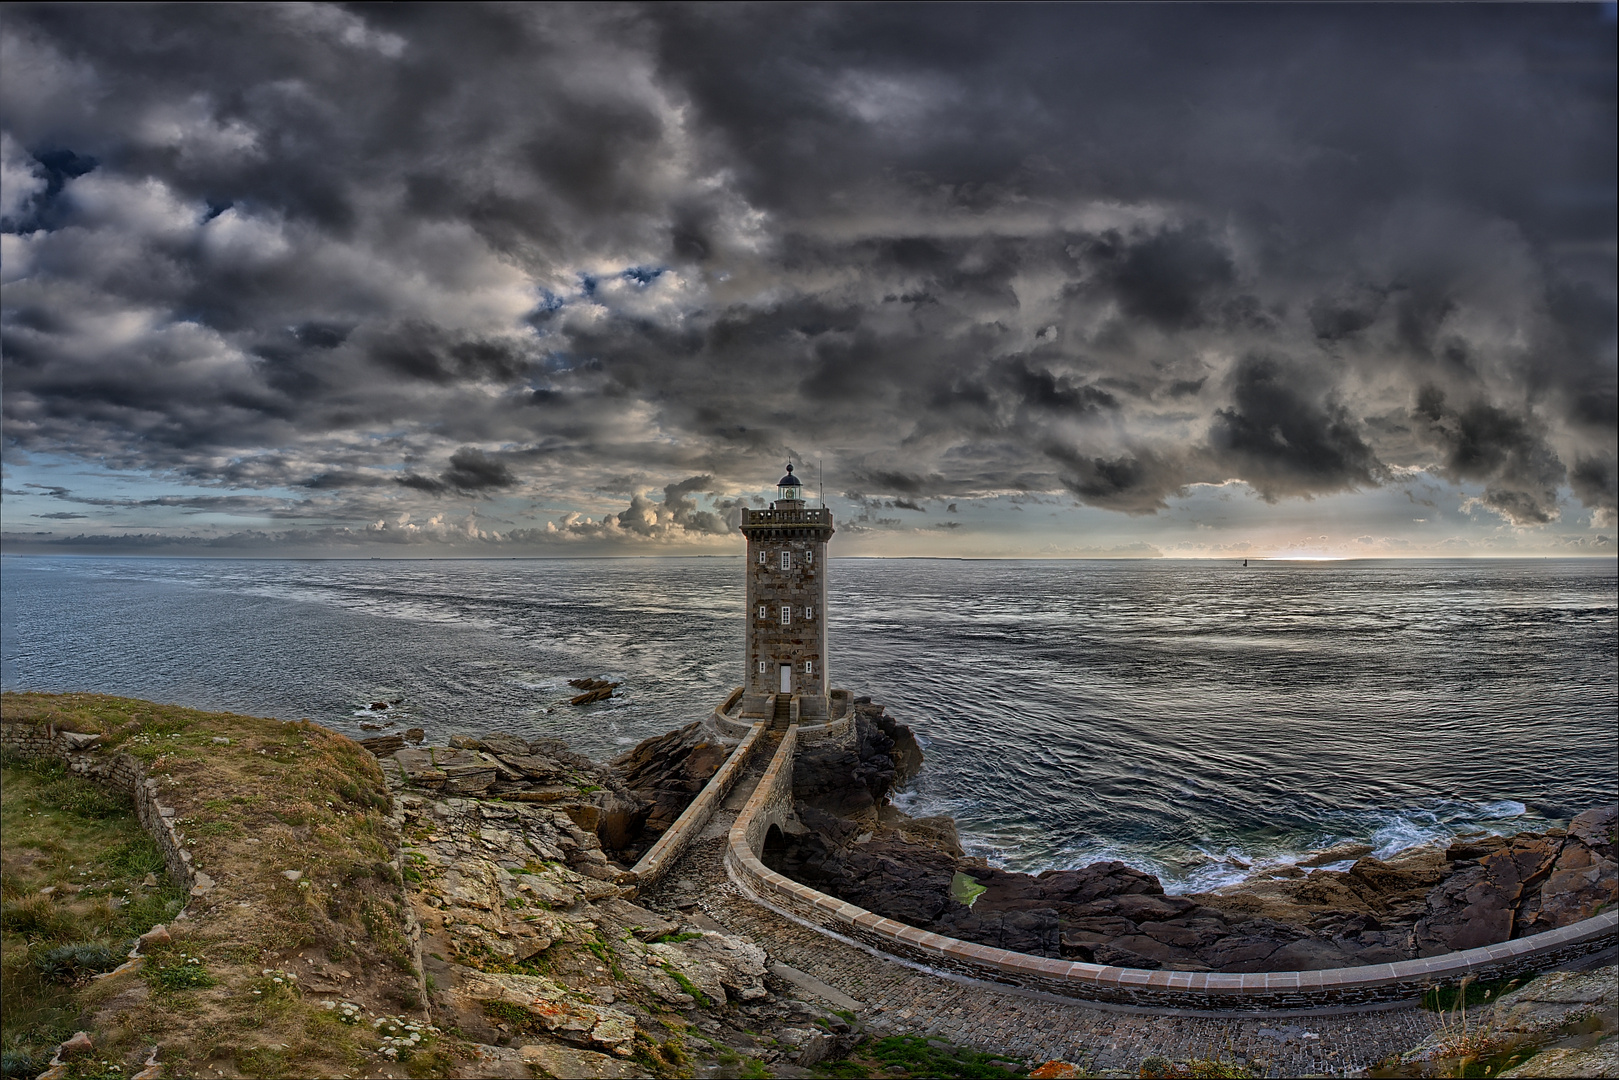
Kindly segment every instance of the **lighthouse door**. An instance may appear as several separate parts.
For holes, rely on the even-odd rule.
[[[790,664],[782,664],[780,667],[780,693],[791,693],[791,679],[792,669]]]

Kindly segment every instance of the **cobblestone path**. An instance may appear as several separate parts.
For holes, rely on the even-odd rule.
[[[639,901],[666,910],[697,907],[727,931],[747,937],[766,949],[772,960],[788,964],[865,1004],[860,1017],[868,1030],[881,1034],[922,1034],[1038,1062],[1056,1058],[1079,1063],[1094,1071],[1137,1074],[1143,1056],[1215,1058],[1248,1063],[1257,1076],[1351,1075],[1389,1056],[1416,1046],[1434,1030],[1434,1015],[1411,1007],[1354,1013],[1215,1016],[1118,1010],[1025,994],[984,983],[968,983],[921,971],[820,934],[750,901],[731,883],[721,863],[727,832],[756,784],[769,753],[761,752],[757,771],[740,778],[725,804],[667,878]]]

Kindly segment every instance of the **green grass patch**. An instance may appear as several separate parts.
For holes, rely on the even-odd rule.
[[[678,932],[661,935],[653,939],[653,943],[663,943],[676,944],[703,937],[702,932]]]
[[[683,992],[691,996],[699,1007],[706,1008],[710,1007],[710,999],[683,974],[671,965],[663,964],[663,969],[680,987]]]
[[[182,890],[167,879],[161,853],[134,817],[132,801],[127,795],[73,775],[59,761],[8,757],[0,767],[0,991],[6,1006],[0,1013],[0,1040],[20,1069],[24,1060],[48,1060],[55,1045],[79,1027],[80,994],[93,974],[114,969],[125,959],[133,938],[177,913],[184,899]],[[156,885],[143,885],[150,873]]]
[[[217,985],[218,980],[209,972],[200,958],[180,953],[172,953],[159,958],[149,959],[142,969],[142,974],[156,990],[173,992],[207,988]]]
[[[1469,981],[1433,987],[1422,995],[1421,1007],[1430,1011],[1446,1012],[1488,1004],[1497,1000],[1505,994],[1523,985],[1527,980],[1523,978],[1506,978],[1495,980]]]
[[[1017,1059],[982,1052],[916,1036],[892,1036],[862,1043],[851,1056],[856,1059],[866,1059],[881,1066],[885,1074],[891,1076],[930,1077],[942,1080],[1005,1080],[1009,1077],[1027,1077],[1027,1067]]]

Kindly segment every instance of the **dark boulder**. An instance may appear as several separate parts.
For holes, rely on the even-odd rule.
[[[952,901],[949,888],[956,871],[956,859],[931,847],[897,842],[873,842],[854,845],[828,858],[823,867],[826,882],[820,887],[853,904],[908,925],[925,928],[932,924]]]
[[[1571,822],[1562,848],[1550,872],[1536,894],[1526,899],[1520,907],[1517,923],[1519,937],[1569,925],[1594,915],[1619,900],[1619,867],[1615,861],[1615,829],[1619,827],[1619,806],[1612,805],[1585,812]]]
[[[1583,812],[1572,820],[1567,831],[1569,838],[1576,840],[1592,850],[1599,859],[1614,860],[1619,859],[1619,824],[1619,802]]]
[[[694,722],[674,731],[648,739],[608,763],[608,768],[630,793],[646,806],[645,815],[638,826],[619,848],[648,847],[678,818],[728,757],[731,749],[707,737],[699,723]]]
[[[874,717],[856,709],[853,749],[837,745],[809,745],[800,750],[794,762],[793,791],[795,800],[842,817],[870,816],[885,801],[895,786],[905,778],[890,753],[901,744],[888,730],[900,731],[914,743],[908,728],[889,721],[885,730],[882,717]]]
[[[1468,866],[1439,883],[1427,896],[1426,910],[1414,928],[1414,942],[1420,956],[1431,956],[1505,941],[1513,937],[1518,911],[1525,900],[1534,900],[1541,883],[1551,874],[1563,844],[1556,838],[1522,833],[1508,845],[1482,857],[1476,866]]]

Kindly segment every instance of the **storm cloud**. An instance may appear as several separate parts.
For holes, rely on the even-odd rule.
[[[874,505],[924,512],[927,501],[1051,494],[1135,519],[1161,514],[1196,486],[1242,482],[1267,505],[1373,489],[1421,472],[1458,487],[1489,520],[1534,529],[1579,513],[1611,524],[1616,507],[1615,34],[1612,18],[1589,6],[792,5],[281,5],[160,7],[8,6],[0,30],[0,134],[5,446],[8,466],[59,460],[182,486],[214,510],[393,542],[434,520],[444,540],[694,542],[732,533],[738,508],[791,456]],[[79,520],[55,498],[21,486],[41,522]],[[870,528],[928,527],[927,518],[866,515]],[[453,506],[479,508],[458,532],[441,523]]]

